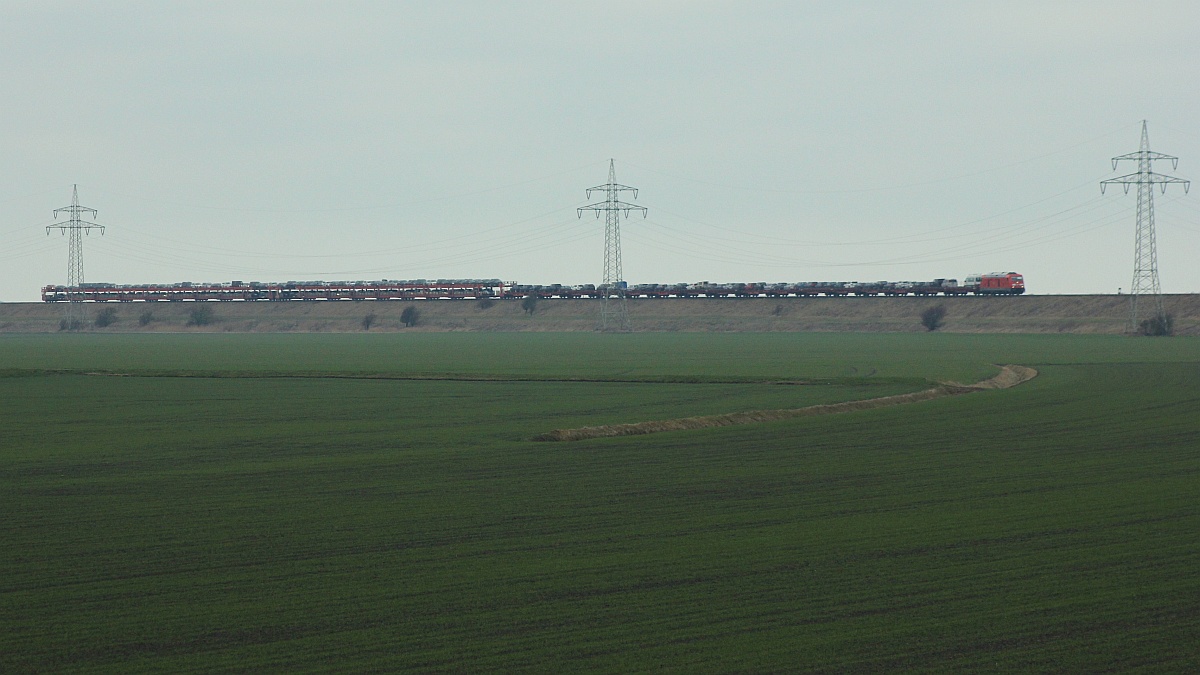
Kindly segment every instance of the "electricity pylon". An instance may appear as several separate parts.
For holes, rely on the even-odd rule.
[[[98,213],[97,210],[78,205],[77,185],[73,185],[72,205],[54,210],[54,218],[58,218],[60,213],[66,212],[70,218],[65,222],[56,223],[46,227],[47,234],[53,229],[58,229],[65,235],[69,235],[68,274],[67,291],[68,300],[63,325],[67,330],[80,330],[84,324],[84,311],[82,306],[84,275],[82,240],[82,234],[98,228],[103,235],[104,226],[80,219],[82,213],[89,212],[94,219]]]
[[[1173,169],[1177,169],[1178,158],[1149,150],[1147,123],[1143,119],[1140,147],[1139,151],[1112,158],[1113,170],[1123,160],[1137,161],[1138,172],[1102,181],[1102,194],[1108,184],[1120,184],[1127,195],[1130,185],[1137,185],[1137,209],[1134,274],[1131,289],[1129,332],[1137,332],[1141,326],[1139,319],[1139,295],[1151,295],[1154,303],[1154,319],[1160,328],[1166,328],[1166,316],[1163,308],[1157,262],[1155,235],[1153,196],[1153,186],[1157,183],[1164,194],[1168,183],[1182,183],[1186,194],[1190,187],[1190,181],[1157,173],[1151,169],[1155,160],[1171,160]]]
[[[588,199],[594,191],[606,191],[606,200],[577,208],[577,214],[580,218],[585,210],[596,212],[597,219],[603,211],[606,217],[603,275],[603,281],[600,287],[601,309],[597,329],[601,331],[630,332],[631,328],[626,306],[626,289],[622,274],[619,222],[622,212],[627,219],[631,211],[640,210],[645,218],[648,212],[646,208],[618,200],[621,191],[631,191],[635,200],[638,189],[616,183],[614,162],[611,158],[607,184],[586,189]]]

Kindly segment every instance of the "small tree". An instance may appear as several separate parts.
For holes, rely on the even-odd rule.
[[[522,301],[521,306],[525,313],[532,316],[536,311],[539,299],[537,295],[528,295]]]
[[[213,309],[206,304],[202,304],[194,308],[189,312],[189,316],[186,326],[205,326],[210,324],[214,321]]]
[[[153,311],[148,310],[141,313],[138,320],[140,326],[146,326],[153,322],[155,319]]]
[[[362,327],[364,331],[369,331],[371,327],[375,322],[377,318],[376,314],[372,313],[368,313],[362,320]]]
[[[490,297],[483,297],[478,300],[477,305],[479,310],[487,310],[493,307],[495,303],[494,299]]]
[[[1141,322],[1140,327],[1141,334],[1147,336],[1171,336],[1173,333],[1173,315],[1169,314],[1161,314],[1149,319],[1145,320]]]
[[[60,322],[59,331],[77,331],[83,329],[83,322],[78,319],[69,320],[63,318]]]
[[[408,306],[401,312],[400,319],[405,327],[413,327],[418,323],[420,316],[419,312],[414,306]]]
[[[937,305],[925,309],[921,314],[921,324],[929,331],[937,331],[943,324],[946,313],[946,309],[944,305]]]
[[[105,328],[111,325],[117,321],[117,311],[113,308],[109,307],[100,311],[95,319],[94,324],[97,328]]]

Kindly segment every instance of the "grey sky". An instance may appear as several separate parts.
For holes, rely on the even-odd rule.
[[[72,182],[109,231],[85,239],[86,279],[113,282],[496,277],[528,283],[599,282],[603,223],[575,217],[586,188],[605,182],[608,158],[615,157],[619,182],[636,186],[651,215],[622,223],[625,277],[630,283],[698,281],[908,280],[1013,270],[1025,273],[1032,293],[1113,292],[1131,279],[1135,195],[1100,195],[1098,181],[1135,168],[1110,169],[1109,157],[1137,150],[1140,119],[1149,119],[1152,149],[1181,157],[1176,176],[1200,179],[1200,4],[1192,2],[838,2],[441,2],[437,3],[0,2],[0,92],[6,105],[0,132],[0,301],[34,300],[43,284],[66,282],[66,239],[44,234],[53,209],[68,204]],[[1161,281],[1166,292],[1200,292],[1200,195],[1173,188],[1156,200]]]

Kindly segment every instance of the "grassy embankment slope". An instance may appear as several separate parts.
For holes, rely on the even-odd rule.
[[[1200,342],[1189,338],[1163,340],[1069,336],[896,335],[401,335],[81,335],[0,337],[1,511],[0,670],[145,669],[621,670],[1016,669],[1189,671],[1199,665],[1200,530]],[[740,427],[552,444],[528,440],[546,429],[849,400],[918,389],[933,380],[975,381],[996,372],[990,363],[1021,363],[1042,373],[1022,386],[890,408]],[[386,377],[500,378],[493,381],[378,379]],[[780,379],[814,381],[812,387],[768,384]]]
[[[878,298],[682,299],[630,300],[629,312],[638,331],[818,331],[921,332],[920,312],[939,303],[947,308],[945,332],[1121,334],[1128,320],[1129,296],[1092,296],[1033,296],[989,298]],[[89,306],[89,329],[104,332],[363,332],[363,319],[374,314],[371,332],[420,331],[587,331],[595,328],[598,302],[585,300],[545,300],[528,316],[515,300],[498,302],[484,310],[477,301],[370,302],[205,303],[212,310],[214,322],[205,326],[188,325],[194,303],[112,303]],[[43,303],[0,303],[0,332],[57,332],[64,308]],[[1200,295],[1165,295],[1166,310],[1174,315],[1179,335],[1200,335]],[[404,329],[399,314],[409,305],[418,308],[421,319],[415,328]],[[91,325],[97,313],[105,309],[116,311],[115,322],[102,330]],[[142,314],[150,312],[150,320],[143,325]]]

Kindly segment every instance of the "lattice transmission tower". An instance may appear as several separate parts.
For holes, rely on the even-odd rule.
[[[1134,272],[1131,290],[1129,332],[1137,332],[1141,325],[1141,312],[1146,303],[1139,303],[1140,296],[1151,295],[1153,306],[1153,318],[1161,327],[1167,324],[1162,302],[1156,250],[1153,196],[1153,188],[1157,183],[1164,194],[1168,183],[1182,183],[1186,194],[1190,187],[1190,181],[1153,172],[1153,162],[1157,160],[1170,160],[1174,169],[1178,169],[1178,157],[1152,152],[1149,147],[1147,122],[1143,120],[1139,151],[1112,158],[1113,170],[1121,160],[1137,161],[1137,172],[1100,182],[1103,193],[1108,184],[1120,184],[1127,195],[1131,185],[1137,185],[1137,205]]]
[[[68,298],[63,325],[68,330],[80,330],[84,324],[84,318],[82,286],[84,282],[84,274],[82,234],[97,228],[103,235],[105,227],[82,219],[81,214],[88,212],[94,218],[98,215],[97,210],[79,205],[77,185],[73,185],[72,205],[53,210],[54,216],[57,220],[62,212],[68,214],[68,220],[50,225],[46,229],[48,235],[52,229],[58,229],[65,235],[69,235],[68,271],[67,294]]]
[[[622,212],[627,219],[631,211],[640,210],[645,218],[648,212],[646,208],[619,200],[619,192],[631,191],[636,200],[638,189],[615,183],[615,163],[611,158],[607,184],[586,189],[587,196],[590,200],[592,192],[604,191],[606,195],[605,201],[591,204],[577,209],[577,215],[581,218],[583,211],[594,211],[598,219],[602,211],[605,215],[605,237],[603,271],[603,281],[599,289],[601,293],[601,309],[597,329],[601,331],[630,332],[631,327],[626,306],[626,290],[622,272],[619,222]]]

